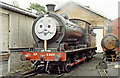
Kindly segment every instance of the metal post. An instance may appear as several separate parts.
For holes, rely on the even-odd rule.
[[[47,40],[44,40],[44,51],[47,51]]]
[[[11,61],[11,57],[9,55],[8,64],[8,74],[10,71],[10,67]],[[10,54],[11,56],[11,52],[7,52]]]

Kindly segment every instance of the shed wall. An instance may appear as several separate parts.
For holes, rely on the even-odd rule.
[[[104,27],[104,29],[106,29],[108,25],[108,20],[103,17],[88,10],[82,7],[75,4],[68,4],[68,6],[66,6],[63,8],[55,12],[59,14],[62,13],[66,13],[69,17],[70,19],[74,19],[75,18],[84,20],[89,22],[90,24],[91,22],[91,26],[92,26],[96,27],[94,26]],[[104,31],[104,34],[106,34],[106,31]]]
[[[36,18],[34,18],[20,14],[13,12],[3,9],[2,10],[1,12],[0,10],[0,17],[3,19],[0,19],[0,24],[1,22],[0,28],[1,32],[0,30],[0,38],[1,36],[0,41],[1,41],[0,46],[2,46],[0,49],[1,50],[5,50],[17,48],[31,48],[33,46],[34,42],[32,35],[32,26],[35,19]]]
[[[11,17],[10,21],[11,19],[10,32],[10,36],[12,37],[9,38],[10,44],[9,42],[10,47],[8,48],[31,48],[33,45],[34,41],[32,35],[32,31],[31,33],[32,29],[32,25],[34,21],[34,18],[31,18],[24,15],[16,14],[11,14],[11,15],[10,19]],[[17,21],[16,22],[16,23],[13,22]]]
[[[0,19],[1,17],[0,22],[0,50],[8,50],[8,42],[9,44],[8,40],[9,36],[7,35],[9,35],[8,30],[9,26],[7,25],[9,25],[8,20],[9,20],[9,16],[10,15],[6,14],[0,12]]]

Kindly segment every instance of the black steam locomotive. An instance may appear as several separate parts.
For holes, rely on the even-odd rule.
[[[48,4],[50,5],[47,5],[48,12],[39,16],[35,21],[33,25],[32,32],[33,37],[35,41],[34,47],[33,48],[33,52],[23,52],[21,58],[21,60],[31,60],[32,63],[38,68],[40,68],[44,70],[49,73],[54,69],[58,69],[59,73],[63,71],[64,72],[69,72],[71,67],[80,62],[82,62],[86,60],[92,58],[95,53],[96,48],[97,49],[94,44],[95,44],[95,33],[89,28],[90,23],[87,22],[79,19],[72,19],[70,20],[68,16],[64,13],[63,13],[59,15],[54,12],[54,7],[56,6],[52,4]],[[81,21],[85,23],[85,27],[83,27],[79,25],[78,24],[79,21]]]

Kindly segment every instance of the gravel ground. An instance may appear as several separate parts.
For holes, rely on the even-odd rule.
[[[114,66],[119,64],[117,63],[119,62],[111,62],[107,64],[108,67],[107,71],[109,76],[120,76],[120,69],[115,69]]]

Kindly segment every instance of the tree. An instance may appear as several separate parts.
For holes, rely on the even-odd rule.
[[[46,12],[45,7],[40,5],[41,4],[35,3],[30,3],[29,9],[28,7],[27,9],[31,11],[33,10],[37,11],[37,15],[38,15],[42,14]]]

